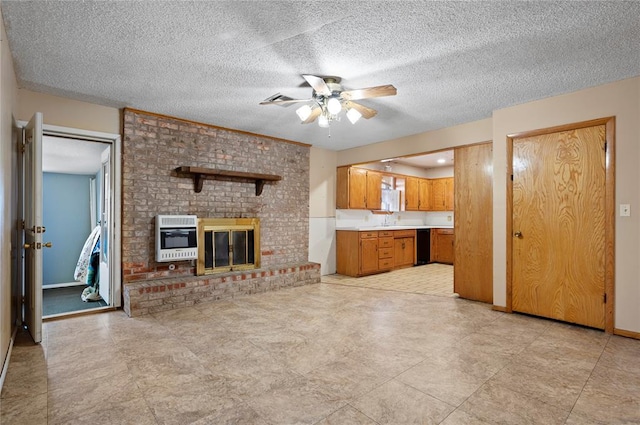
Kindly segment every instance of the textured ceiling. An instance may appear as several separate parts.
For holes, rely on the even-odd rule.
[[[495,109],[640,75],[640,2],[485,2],[351,1],[329,2],[280,1],[150,2],[146,1],[98,2],[57,2],[1,1],[1,6],[19,84],[23,88],[115,107],[126,106],[226,127],[302,142],[329,149],[340,150],[489,117]],[[378,116],[352,125],[346,118],[332,124],[329,132],[315,124],[301,125],[295,113],[296,107],[260,106],[259,102],[278,92],[294,98],[310,98],[311,92],[300,74],[341,76],[344,89],[394,84],[398,96],[361,100],[362,104],[378,110]]]

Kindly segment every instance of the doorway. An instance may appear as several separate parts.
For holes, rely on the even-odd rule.
[[[109,177],[109,161],[105,161],[105,168],[102,160],[111,150],[111,143],[43,134],[42,158],[43,186],[43,223],[47,231],[46,239],[51,242],[52,247],[43,251],[43,318],[109,306],[109,297],[101,294],[108,289],[108,284],[100,288],[99,281],[108,282],[108,274],[104,274],[82,256],[90,256],[93,251],[99,256],[101,251],[100,242],[108,239],[99,234],[100,230],[102,205],[106,205],[108,210],[112,198],[104,183]],[[92,274],[86,273],[92,267]]]
[[[512,159],[508,195],[507,249],[510,254],[508,265],[507,296],[508,310],[540,316],[605,330],[613,332],[614,196],[614,117],[510,136],[508,140],[509,155]]]
[[[40,342],[42,317],[53,317],[77,313],[82,310],[110,309],[121,306],[120,245],[116,239],[120,233],[120,164],[121,148],[119,135],[44,125],[42,114],[37,113],[28,124],[22,124],[24,131],[23,197],[25,224],[24,264],[25,272],[23,289],[24,299],[24,321],[35,342]],[[43,309],[43,298],[52,298],[54,308]],[[61,307],[59,303],[67,303],[67,307]]]

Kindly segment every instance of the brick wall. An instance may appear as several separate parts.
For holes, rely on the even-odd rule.
[[[190,122],[125,108],[122,180],[123,211],[122,216],[122,265],[124,282],[135,282],[158,279],[193,276],[196,270],[191,261],[175,262],[175,270],[169,270],[168,263],[155,263],[155,216],[159,214],[193,214],[199,217],[258,217],[261,221],[261,257],[263,267],[268,268],[308,262],[309,158],[309,146],[281,141],[274,139]],[[238,171],[281,175],[283,180],[276,182],[266,182],[261,196],[255,196],[255,186],[253,182],[238,179],[226,180],[205,180],[201,193],[195,193],[193,180],[178,176],[174,170],[180,166],[195,166]]]

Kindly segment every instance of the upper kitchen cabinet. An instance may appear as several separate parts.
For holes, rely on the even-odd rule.
[[[403,179],[405,179],[405,211],[418,211],[419,207],[419,183],[420,179],[416,177],[411,177],[407,176]]]
[[[424,178],[405,176],[404,178],[406,182],[405,187],[406,192],[405,197],[405,211],[432,211],[431,188],[431,180]]]
[[[454,207],[454,178],[440,178],[438,179],[432,179],[431,196],[431,211],[453,211]]]
[[[354,167],[337,167],[337,179],[336,208],[341,209],[362,209],[379,210],[381,207],[381,198],[382,174],[378,172]]]
[[[424,179],[420,178],[419,181],[419,202],[418,209],[421,211],[433,211],[433,206],[432,195],[431,197],[433,182],[429,179]]]

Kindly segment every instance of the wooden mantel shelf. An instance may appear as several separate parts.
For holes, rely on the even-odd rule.
[[[194,179],[194,190],[196,193],[200,193],[202,189],[204,180],[208,177],[221,177],[240,178],[255,181],[256,191],[256,196],[260,196],[266,181],[277,181],[282,180],[281,176],[276,175],[253,173],[234,171],[222,170],[200,167],[182,166],[176,168],[175,171],[179,174],[187,175]]]

